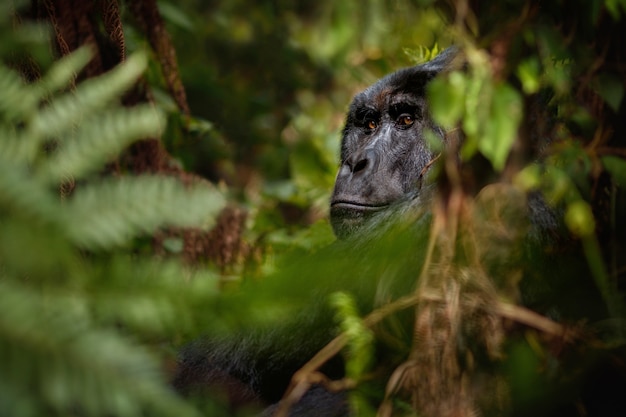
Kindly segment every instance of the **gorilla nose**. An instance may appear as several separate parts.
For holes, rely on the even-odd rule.
[[[373,149],[367,149],[363,152],[360,152],[354,155],[347,162],[348,167],[349,165],[350,170],[353,175],[363,175],[375,171],[378,159],[376,153]]]

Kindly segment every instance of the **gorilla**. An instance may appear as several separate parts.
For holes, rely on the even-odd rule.
[[[306,307],[290,313],[294,317],[278,325],[266,326],[262,324],[242,325],[242,334],[207,337],[192,343],[182,350],[173,384],[181,392],[196,398],[217,393],[231,410],[249,406],[266,408],[264,415],[271,415],[288,386],[293,374],[336,335],[336,325],[332,311],[327,305],[327,295],[336,290],[347,290],[356,295],[363,308],[371,310],[377,299],[390,297],[391,291],[400,296],[409,291],[422,258],[412,248],[426,245],[414,235],[428,236],[427,230],[411,236],[412,246],[401,244],[402,239],[396,234],[391,245],[378,244],[374,250],[366,246],[355,252],[351,244],[341,245],[369,234],[403,212],[419,211],[427,200],[431,187],[424,185],[423,178],[434,156],[424,136],[427,128],[443,139],[443,132],[430,120],[425,94],[427,83],[449,66],[455,54],[454,49],[448,49],[427,63],[398,71],[383,78],[354,98],[348,112],[341,144],[341,162],[330,204],[330,220],[339,242],[313,257],[305,255],[300,263],[282,268],[278,277],[269,277],[259,286],[251,290],[244,288],[229,299],[252,310],[259,292],[266,291],[278,294],[282,291],[281,279],[292,280],[296,277],[302,280],[301,293],[284,295],[290,299],[299,298]],[[314,387],[289,412],[294,416],[339,416],[348,414],[346,394],[329,392],[321,387]],[[320,370],[331,379],[343,377],[345,364],[339,356],[329,362]],[[365,265],[361,260],[381,255],[386,260],[384,266]],[[380,276],[394,276],[395,283],[381,285]],[[427,228],[427,222],[416,222],[417,227]],[[389,268],[395,268],[396,273],[389,274]]]
[[[196,399],[210,395],[220,399],[229,412],[248,408],[265,409],[262,415],[271,416],[277,408],[295,373],[337,335],[337,323],[334,310],[328,304],[328,295],[342,290],[354,296],[360,311],[372,311],[376,306],[410,293],[415,285],[416,276],[424,262],[431,216],[429,212],[435,186],[425,178],[436,156],[426,136],[444,141],[444,131],[430,119],[426,93],[427,84],[438,74],[451,68],[456,54],[455,49],[447,49],[429,62],[400,70],[385,77],[354,97],[348,112],[341,142],[340,165],[330,203],[330,220],[338,242],[313,254],[303,254],[296,262],[291,255],[288,265],[279,265],[277,273],[263,280],[262,285],[245,285],[233,294],[224,294],[220,302],[239,306],[248,313],[249,322],[237,324],[241,330],[236,334],[225,332],[195,341],[182,350],[173,384],[177,390]],[[332,417],[349,415],[348,396],[345,392],[332,392],[320,384],[309,390],[290,410],[290,416]],[[395,322],[384,331],[385,344],[379,343],[377,337],[374,362],[383,377],[374,379],[386,381],[392,371],[406,359],[412,339],[411,330],[406,331]],[[267,323],[254,319],[266,314],[265,307],[256,303],[265,294],[272,294],[273,299],[286,300],[273,307],[284,320]],[[346,362],[343,356],[337,356],[325,363],[319,370],[332,381],[344,377]],[[389,320],[413,323],[413,312],[406,311]],[[411,218],[410,227],[395,230],[395,219]],[[384,387],[377,386],[367,392],[385,393]],[[298,279],[297,287],[282,284]],[[382,398],[373,398],[378,405]]]

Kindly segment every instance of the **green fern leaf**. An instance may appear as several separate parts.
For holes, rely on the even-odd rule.
[[[199,329],[206,329],[216,325],[212,320],[219,321],[219,326],[224,324],[218,313],[210,314],[194,315],[194,311],[201,306],[203,311],[208,312],[220,293],[220,286],[222,279],[218,273],[207,269],[194,270],[191,277],[189,271],[176,262],[150,262],[124,257],[117,257],[92,273],[89,290],[93,295],[93,310],[99,322],[128,329],[134,334],[146,335],[149,340],[154,336],[168,334],[176,336]],[[99,291],[103,284],[107,286],[107,292]],[[181,286],[181,277],[192,278],[187,280]]]
[[[38,95],[34,94],[32,89],[27,87],[19,74],[15,71],[2,65],[0,65],[0,99],[0,120],[5,120],[11,122],[22,122],[24,118],[35,110],[38,102]]]
[[[167,388],[158,361],[146,349],[135,345],[116,332],[94,328],[88,309],[88,300],[78,294],[64,293],[60,295],[52,293],[40,294],[27,287],[2,280],[0,284],[0,353],[4,359],[0,364],[0,373],[12,376],[12,387],[8,392],[20,393],[29,392],[37,395],[45,401],[32,406],[28,413],[28,397],[21,394],[3,401],[3,414],[24,416],[49,414],[51,408],[60,415],[77,414],[88,416],[135,416],[145,414],[166,416],[197,415],[193,410]]]
[[[76,243],[87,248],[107,248],[127,242],[130,238],[153,231],[158,227],[163,225],[186,226],[201,224],[210,227],[216,214],[223,208],[225,200],[222,194],[213,188],[206,186],[185,189],[180,182],[172,178],[147,176],[104,181],[99,184],[93,184],[78,191],[64,208],[65,217],[64,222],[68,235]]]
[[[93,56],[93,54],[88,47],[82,47],[72,53],[61,58],[57,61],[54,64],[49,70],[37,83],[33,85],[33,88],[38,89],[42,95],[51,93],[62,89],[66,87],[75,79],[77,74],[86,66]]]
[[[33,160],[33,156],[37,153],[39,143],[35,140],[31,140],[18,132],[15,126],[11,125],[6,127],[0,126],[0,160],[14,162],[20,162],[27,163]]]
[[[58,202],[50,191],[43,187],[41,183],[32,178],[28,171],[23,165],[19,165],[3,160],[0,164],[0,205],[4,208],[8,208],[12,213],[29,216],[40,221],[54,223],[59,214],[60,207]]]
[[[62,141],[64,136],[87,117],[108,106],[116,100],[133,85],[145,69],[147,64],[147,59],[144,53],[138,53],[129,57],[126,61],[102,76],[84,81],[77,88],[75,92],[67,93],[53,100],[49,105],[34,116],[29,127],[31,136],[38,137],[54,138]]]
[[[75,178],[80,178],[102,167],[104,163],[112,159],[122,151],[131,143],[141,138],[159,136],[165,123],[162,113],[152,106],[145,105],[127,109],[118,109],[101,114],[84,121],[76,133],[59,146],[52,156],[43,163],[39,170],[40,177],[49,181],[56,183],[69,175]]]
[[[0,414],[24,417],[47,415],[116,416],[197,416],[197,412],[173,392],[167,382],[156,349],[139,346],[140,341],[150,343],[168,333],[176,335],[198,329],[199,321],[207,320],[196,313],[198,305],[205,305],[217,292],[219,276],[205,276],[185,286],[180,280],[185,273],[180,265],[170,268],[139,256],[127,257],[140,246],[133,245],[130,252],[118,247],[134,237],[152,233],[161,225],[210,227],[226,198],[206,182],[188,186],[173,178],[155,176],[82,181],[70,197],[60,198],[57,186],[65,175],[83,179],[100,170],[103,163],[114,157],[130,143],[143,137],[159,135],[165,122],[162,112],[148,105],[126,109],[119,105],[121,95],[135,82],[146,66],[146,55],[138,54],[103,76],[79,84],[74,91],[57,93],[67,87],[90,57],[86,49],[60,60],[38,83],[26,85],[17,72],[0,65],[0,358]],[[85,257],[77,247],[100,251],[98,256]]]

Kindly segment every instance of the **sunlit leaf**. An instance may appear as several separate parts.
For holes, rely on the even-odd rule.
[[[587,236],[593,233],[595,229],[595,223],[592,211],[588,203],[581,200],[577,200],[568,205],[565,215],[565,222],[569,229],[575,234],[579,236]]]
[[[524,60],[518,67],[517,72],[518,77],[522,83],[523,91],[527,94],[532,94],[538,91],[540,87],[540,76],[539,72],[540,70],[539,61],[535,58]]]
[[[453,72],[446,78],[442,77],[434,80],[428,85],[428,93],[430,110],[435,121],[444,127],[449,128],[453,126],[460,120],[464,113],[465,107],[465,89],[466,83],[465,76],[460,72]]]
[[[496,170],[502,170],[505,164],[512,146],[517,136],[517,131],[522,115],[522,102],[519,93],[511,87],[505,84],[499,84],[494,87],[491,106],[491,117],[487,120],[483,137],[479,138],[479,148],[482,154],[490,160]]]
[[[355,299],[346,293],[342,292],[338,292],[331,295],[331,302],[337,313],[337,320],[339,321],[342,332],[347,335],[349,348],[346,367],[346,371],[349,377],[356,379],[361,377],[371,363],[373,356],[373,333],[362,322],[361,318],[359,317]]]

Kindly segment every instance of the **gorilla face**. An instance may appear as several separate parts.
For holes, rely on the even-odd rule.
[[[435,127],[429,117],[425,94],[426,84],[438,73],[447,67],[455,54],[454,50],[448,49],[426,64],[404,69],[389,75],[356,96],[350,106],[341,144],[341,163],[331,199],[330,218],[335,233],[340,239],[349,236],[383,213],[403,202],[411,201],[420,195],[422,178],[434,156],[424,138],[424,131],[426,127],[443,137],[441,129]]]

